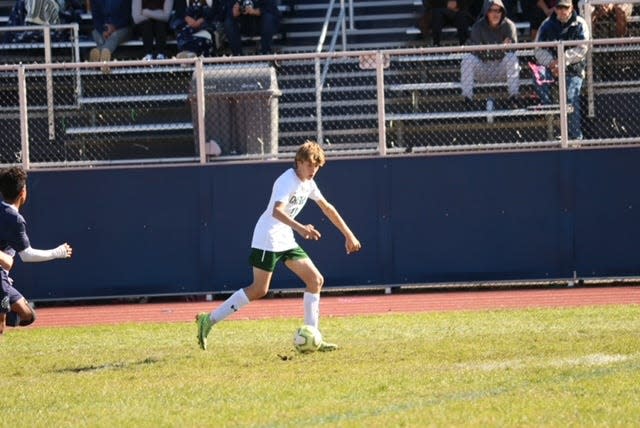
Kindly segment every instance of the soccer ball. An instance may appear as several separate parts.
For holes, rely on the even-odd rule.
[[[322,342],[322,336],[318,329],[312,326],[308,325],[304,325],[296,330],[294,337],[293,343],[296,350],[301,353],[308,353],[316,351],[320,346]]]

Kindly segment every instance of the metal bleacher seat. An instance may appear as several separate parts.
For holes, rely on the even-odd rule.
[[[45,47],[40,41],[33,43],[22,43],[17,45],[7,44],[1,44],[0,49],[41,50]],[[89,49],[96,46],[95,42],[87,35],[78,38],[77,43],[80,49]],[[92,17],[91,13],[81,13],[81,20],[79,27],[85,30],[91,26]],[[128,47],[142,47],[143,44],[141,38],[134,38],[123,43],[121,46]],[[0,16],[0,25],[6,25],[9,20],[10,6],[5,15]],[[252,37],[244,36],[242,39],[244,43],[259,42],[260,38],[257,36]],[[72,42],[58,42],[51,45],[54,47],[70,47]],[[284,15],[290,11],[290,7],[286,5],[279,5],[278,8]],[[14,4],[5,0],[0,0],[0,6],[6,11],[8,6]],[[175,38],[169,37],[166,44],[175,46],[176,42]],[[274,40],[283,40],[283,33],[274,34]]]

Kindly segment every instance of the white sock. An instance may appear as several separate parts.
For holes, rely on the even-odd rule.
[[[319,308],[320,294],[316,293],[304,292],[303,298],[304,316],[304,322],[306,325],[310,325],[318,329],[319,321]]]
[[[245,293],[243,289],[240,289],[235,292],[217,308],[210,314],[210,318],[214,324],[223,320],[232,314],[236,312],[244,306],[250,302]]]

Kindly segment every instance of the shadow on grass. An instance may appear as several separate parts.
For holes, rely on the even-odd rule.
[[[135,366],[141,365],[154,364],[160,362],[160,359],[149,357],[143,360],[139,361],[129,362],[122,362],[110,363],[99,365],[93,365],[78,367],[71,367],[59,369],[53,372],[60,373],[78,373],[98,371],[107,370],[116,370],[129,368]]]

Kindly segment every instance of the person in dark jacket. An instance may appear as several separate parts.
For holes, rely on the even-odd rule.
[[[519,81],[520,65],[515,51],[495,50],[471,52],[463,57],[461,64],[461,81],[462,95],[469,100],[473,100],[473,92],[474,82],[495,82],[506,81],[510,98],[516,102],[519,92]],[[472,26],[468,45],[488,45],[509,44],[518,42],[515,24],[506,15],[506,10],[502,0],[487,0],[485,15]]]
[[[175,26],[177,45],[179,52],[176,58],[190,58],[198,56],[208,57],[217,53],[215,40],[216,24],[223,18],[223,5],[221,0],[187,0],[186,7],[184,15]]]
[[[110,61],[114,52],[119,45],[129,40],[132,34],[132,18],[131,11],[132,9],[131,0],[91,0],[91,9],[93,24],[92,36],[97,46],[90,51],[90,61]]]
[[[422,0],[426,11],[430,13],[431,21],[431,30],[434,46],[440,46],[443,28],[448,25],[457,28],[457,37],[460,45],[464,45],[468,37],[470,27],[474,21],[475,16],[471,10],[471,6],[475,3],[471,0]]]
[[[586,60],[589,45],[583,44],[567,46],[564,51],[567,101],[574,111],[568,115],[568,135],[570,139],[582,139],[580,97],[582,85],[585,76]],[[558,0],[553,13],[542,24],[538,32],[536,42],[586,40],[590,39],[589,27],[584,19],[576,14],[571,0]],[[560,74],[558,66],[557,49],[553,48],[535,48],[535,55],[538,65],[534,68],[534,84],[540,100],[544,104],[551,104],[551,88],[556,82]]]
[[[280,14],[278,9],[276,0],[226,0],[225,9],[224,29],[231,51],[234,56],[242,55],[242,43],[241,39],[242,35],[251,36],[260,36],[260,54],[268,54],[272,53],[272,42],[273,36],[277,33],[280,21]]]

